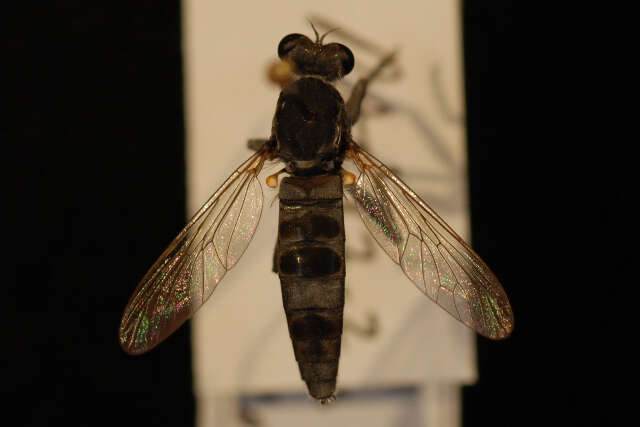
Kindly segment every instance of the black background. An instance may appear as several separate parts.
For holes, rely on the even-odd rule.
[[[4,323],[8,336],[3,353],[10,374],[2,380],[5,402],[16,402],[17,417],[26,425],[175,425],[192,425],[194,405],[191,383],[191,362],[188,325],[171,338],[173,343],[144,358],[127,357],[119,348],[116,334],[123,309],[136,283],[185,223],[184,135],[180,38],[180,5],[178,1],[100,2],[67,1],[35,4],[21,3],[3,12],[3,57],[3,119],[10,123],[2,144],[9,147],[6,170],[9,192],[9,291],[4,301],[10,319]]]
[[[127,357],[117,345],[117,328],[123,308],[138,280],[185,222],[184,138],[180,12],[179,1],[99,2],[65,1],[55,5],[24,2],[11,6],[3,5],[0,14],[3,173],[5,186],[6,235],[4,316],[2,399],[18,417],[11,425],[50,425],[57,421],[70,425],[192,425],[194,405],[192,390],[188,325],[143,359]],[[558,159],[569,143],[548,127],[546,104],[555,96],[538,71],[550,61],[541,45],[531,42],[532,18],[506,1],[478,2],[463,2],[464,41],[473,244],[504,283],[516,314],[516,329],[510,340],[496,343],[479,338],[480,382],[464,391],[464,426],[509,426],[532,425],[592,426],[615,425],[621,416],[614,396],[619,384],[613,377],[615,313],[621,284],[631,266],[631,258],[622,251],[602,251],[602,247],[620,247],[603,232],[614,223],[614,210],[624,196],[583,178],[573,164]],[[587,184],[595,194],[607,194],[607,202],[585,204],[579,193]],[[542,90],[550,98],[542,102],[536,95]]]

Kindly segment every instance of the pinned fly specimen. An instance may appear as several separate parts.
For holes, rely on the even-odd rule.
[[[491,339],[505,339],[513,330],[513,314],[507,297],[497,278],[471,247],[399,178],[385,165],[363,149],[352,139],[351,128],[358,119],[361,105],[368,85],[394,57],[388,54],[367,78],[359,79],[346,103],[332,84],[354,68],[354,56],[348,47],[337,43],[324,44],[317,32],[315,42],[301,34],[286,35],[278,45],[278,56],[292,67],[296,77],[283,84],[276,107],[271,137],[250,142],[257,151],[233,173],[194,216],[142,279],[125,309],[119,332],[120,345],[129,354],[145,353],[169,336],[198,310],[245,251],[258,225],[263,205],[263,190],[258,176],[266,162],[282,164],[282,169],[266,179],[268,187],[278,187],[278,175],[288,174],[279,185],[279,227],[273,267],[280,277],[283,302],[296,360],[310,395],[324,403],[334,400],[343,322],[345,267],[345,240],[343,214],[344,189],[351,196],[367,229],[388,255],[420,291],[457,319],[480,334]],[[350,165],[357,174],[346,171],[342,165]]]

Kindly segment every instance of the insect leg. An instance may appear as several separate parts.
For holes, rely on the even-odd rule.
[[[271,138],[253,138],[248,140],[247,144],[248,148],[257,151],[266,143],[270,141]]]
[[[276,240],[276,244],[274,250],[272,267],[272,271],[277,274],[279,273],[278,262],[278,243]]]
[[[377,77],[382,70],[384,68],[393,62],[396,53],[395,51],[385,56],[373,70],[365,77],[360,79],[353,88],[350,96],[346,104],[347,115],[349,122],[353,125],[358,120],[362,101],[365,95],[368,84]]]

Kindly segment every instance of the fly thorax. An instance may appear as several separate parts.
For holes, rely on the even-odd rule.
[[[277,140],[277,148],[279,156],[296,172],[300,173],[331,170],[336,162],[336,158],[340,156],[344,123],[345,111],[344,102],[338,91],[332,86],[320,78],[312,77],[304,77],[292,83],[283,89],[278,100],[274,123],[274,130]]]

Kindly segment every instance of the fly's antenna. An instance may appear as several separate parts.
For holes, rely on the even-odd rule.
[[[335,31],[339,30],[339,28],[334,28],[329,30],[322,35],[319,40],[319,41],[321,45],[325,37],[326,36],[331,33]]]
[[[307,20],[311,26],[315,34],[316,38],[315,43],[321,43],[321,40],[318,32],[315,27],[313,23],[310,19],[307,19]]]

